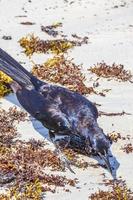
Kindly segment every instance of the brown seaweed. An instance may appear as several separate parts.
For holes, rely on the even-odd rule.
[[[26,199],[35,197],[36,200],[40,199],[43,192],[47,191],[56,192],[55,187],[65,187],[66,185],[75,186],[77,182],[77,179],[69,179],[64,176],[54,175],[52,171],[63,171],[65,170],[61,163],[60,159],[48,148],[48,144],[46,142],[42,141],[35,140],[33,139],[26,142],[19,139],[19,135],[16,126],[16,122],[24,121],[27,120],[27,114],[17,110],[16,108],[11,108],[7,111],[0,109],[0,126],[1,130],[0,135],[0,186],[8,185],[8,192],[6,195],[2,194],[0,195],[0,199],[4,198],[7,199],[15,198],[20,199]],[[85,168],[89,165],[82,160],[80,162],[78,155],[74,151],[70,149],[66,149],[64,153],[65,153],[69,160],[72,160],[74,165],[80,168]],[[49,168],[51,172],[47,174],[44,170],[45,168]]]
[[[74,41],[72,41],[65,39],[48,40],[42,40],[38,37],[36,37],[33,35],[29,35],[25,37],[23,37],[19,40],[20,46],[24,48],[24,51],[27,56],[32,56],[32,55],[34,52],[39,53],[53,53],[57,55],[61,53],[65,53],[66,52],[70,49],[74,47],[76,45]]]
[[[133,152],[133,146],[130,142],[129,144],[125,144],[122,148],[121,146],[121,149],[128,154]]]
[[[111,66],[106,64],[105,62],[101,62],[103,63],[98,63],[92,67],[91,66],[88,70],[93,73],[94,73],[99,77],[107,78],[110,79],[114,79],[118,81],[123,81],[123,82],[127,81],[132,82],[132,75],[130,71],[124,69],[124,65],[120,64],[118,65],[114,63]]]
[[[131,192],[131,190],[127,188],[127,186],[125,182],[126,181],[119,180],[117,181],[109,181],[108,183],[104,183],[112,188],[109,189],[111,190],[106,191],[100,190],[97,192],[91,195],[88,199],[89,200],[133,200],[133,192]]]
[[[95,93],[96,95],[96,91],[94,91],[93,87],[87,87],[84,82],[85,82],[85,77],[81,71],[81,66],[79,66],[73,63],[72,60],[66,59],[63,55],[61,56],[56,56],[53,58],[48,60],[48,61],[41,65],[37,65],[33,66],[32,73],[39,78],[43,80],[48,81],[54,83],[58,83],[68,88],[73,91],[79,92],[81,94],[86,94]]]

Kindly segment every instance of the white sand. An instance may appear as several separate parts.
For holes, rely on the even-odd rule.
[[[46,39],[51,37],[40,31],[40,25],[49,25],[55,22],[62,22],[64,27],[60,29],[67,35],[75,34],[89,37],[89,44],[80,47],[76,47],[69,52],[69,56],[74,59],[75,63],[79,64],[83,63],[83,67],[86,74],[89,78],[89,74],[86,70],[88,67],[103,60],[110,65],[114,62],[124,64],[126,69],[130,69],[133,74],[133,0],[127,0],[124,1],[120,0],[83,0],[67,1],[72,3],[70,6],[66,1],[60,0],[32,0],[32,4],[26,0],[0,0],[0,47],[8,52],[19,61],[25,62],[24,66],[30,71],[32,64],[26,56],[22,53],[22,50],[17,42],[22,37],[29,33],[34,33],[42,38]],[[113,89],[104,97],[90,95],[89,99],[103,105],[98,110],[109,112],[118,112],[125,111],[133,114],[133,85],[130,83],[119,83],[115,81],[100,80],[101,89]],[[102,168],[95,169],[90,167],[84,171],[83,170],[75,169],[76,175],[72,175],[69,171],[62,173],[70,177],[77,177],[79,180],[79,184],[80,189],[71,189],[71,193],[64,192],[59,189],[59,192],[55,194],[47,193],[45,199],[48,200],[56,199],[63,200],[71,200],[75,199],[80,200],[87,200],[89,195],[100,188],[106,188],[98,183],[102,183],[103,178],[101,173],[105,172],[107,178],[111,178],[108,172]],[[133,145],[133,119],[132,115],[126,115],[121,117],[107,117],[105,116],[99,117],[99,123],[106,133],[114,131],[119,132],[123,135],[121,136],[131,135],[131,141]],[[120,141],[117,143],[112,145],[113,152],[120,163],[120,166],[118,172],[118,177],[121,176],[126,181],[128,186],[133,190],[133,154],[128,155],[120,149],[124,142]],[[22,138],[27,139],[32,137],[37,138],[42,138],[42,135],[47,136],[47,130],[42,128],[41,124],[37,122],[34,124],[35,130],[31,122],[24,122],[19,125],[18,129],[22,135]],[[14,95],[10,95],[5,99],[0,99],[0,106],[7,109],[17,103]],[[53,55],[34,55],[32,58],[33,61],[40,63],[44,62],[47,58]],[[25,21],[29,21],[37,23],[31,26],[24,26],[19,23]],[[3,35],[12,35],[12,40],[7,41],[2,39]],[[85,159],[94,163],[97,162],[90,158]],[[21,15],[28,15],[25,17],[15,17]],[[112,8],[117,5],[118,5],[118,8]],[[124,3],[125,1],[126,4],[123,8]]]

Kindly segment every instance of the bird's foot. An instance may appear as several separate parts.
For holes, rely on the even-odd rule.
[[[60,158],[61,164],[63,168],[67,168],[68,169],[73,173],[75,174],[75,173],[71,167],[71,163],[72,164],[70,160],[68,160],[63,154]]]
[[[54,143],[55,147],[56,147],[54,152],[56,156],[60,157],[59,158],[63,169],[68,168],[71,172],[75,174],[76,173],[72,170],[71,166],[72,162],[68,160],[64,154],[62,153],[65,148],[67,147],[70,142],[70,137],[67,135],[60,135],[60,140],[59,138],[59,134],[56,134],[55,139],[54,138]],[[57,135],[58,137],[57,139],[56,137]]]
[[[67,168],[68,169],[73,173],[75,174],[76,173],[72,170],[71,166],[72,162],[66,158],[66,156],[60,152],[61,151],[57,149],[54,151],[55,155],[57,155],[59,158],[63,169]]]

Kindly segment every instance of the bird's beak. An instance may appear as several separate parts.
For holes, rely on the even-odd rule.
[[[112,176],[113,176],[113,173],[109,159],[109,157],[107,153],[104,154],[106,155],[102,155],[101,153],[98,153],[100,157],[100,158],[104,160],[107,167]],[[113,178],[114,178],[115,177],[113,177]]]

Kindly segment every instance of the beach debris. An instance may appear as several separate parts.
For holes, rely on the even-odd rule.
[[[67,52],[70,49],[74,48],[76,46],[81,46],[83,44],[87,44],[88,42],[88,37],[84,37],[80,39],[82,40],[70,40],[65,38],[49,40],[42,40],[38,37],[33,34],[26,35],[28,36],[23,37],[19,40],[20,46],[24,48],[24,51],[27,56],[32,56],[34,52],[39,53],[52,53],[56,55],[62,54]],[[47,27],[42,26],[42,30],[46,32],[46,30],[53,30],[51,27],[51,29]],[[58,25],[54,24],[56,25],[50,25],[55,27]],[[63,37],[65,36],[63,35],[62,35]],[[56,36],[56,33],[55,34]]]
[[[4,35],[2,38],[2,39],[7,40],[12,40],[12,38],[13,37]]]
[[[16,137],[18,135],[17,130],[14,124],[15,122],[20,123],[18,122],[28,120],[27,115],[27,113],[20,110],[16,110],[18,109],[15,107],[10,107],[8,111],[3,110],[5,109],[0,109],[0,131],[1,129],[0,134],[0,148],[2,144],[2,143],[11,144],[11,143]],[[2,147],[0,150],[1,153],[2,149]]]
[[[59,32],[54,30],[53,26],[52,25],[50,26],[41,26],[41,30],[51,36],[56,37],[59,35]]]
[[[91,67],[87,70],[89,71],[96,74],[99,78],[100,77],[111,79],[114,79],[118,81],[123,81],[123,82],[127,81],[132,82],[132,77],[133,77],[130,71],[124,69],[124,65],[120,64],[116,65],[118,64],[113,63],[112,65],[108,65],[104,62],[100,62],[102,63],[98,63],[92,67]]]
[[[25,22],[20,22],[20,24],[25,25],[36,25],[34,24],[36,23],[27,21]]]
[[[0,109],[0,130],[1,128],[0,137],[0,187],[7,187],[7,194],[0,194],[0,199],[4,198],[7,199],[17,198],[17,200],[32,198],[34,196],[35,199],[41,199],[42,193],[47,191],[56,192],[56,187],[61,187],[67,190],[67,185],[72,187],[76,186],[78,179],[71,179],[64,176],[54,175],[54,171],[63,171],[65,170],[61,163],[60,159],[48,148],[48,144],[44,141],[32,139],[28,141],[24,141],[19,139],[19,134],[16,127],[16,125],[18,122],[27,120],[27,113],[18,110],[14,107],[12,107],[7,111],[3,110],[5,109]],[[79,168],[85,169],[89,164],[82,159],[81,160],[76,152],[71,149],[67,149],[63,151],[70,161],[72,161],[73,165]],[[45,169],[49,169],[51,171],[47,174],[45,171]]]
[[[131,115],[131,114],[124,111],[120,112],[118,112],[114,113],[116,112],[112,113],[108,112],[108,113],[103,111],[99,111],[99,116],[104,116],[102,115],[107,116],[120,116],[127,115]]]
[[[89,167],[92,167],[96,169],[100,167],[101,165],[99,163],[95,163],[89,162]],[[105,166],[105,168],[106,168],[106,167]]]
[[[81,70],[82,67],[73,63],[72,60],[68,59],[65,58],[64,55],[60,55],[62,56],[56,56],[52,58],[47,60],[44,64],[40,65],[34,65],[32,71],[33,75],[34,75],[43,80],[45,80],[54,83],[58,83],[68,88],[73,91],[79,92],[81,94],[85,94],[96,93],[93,88],[94,87],[87,87],[84,82],[85,82],[85,77]]]
[[[26,18],[28,16],[26,15],[18,15],[14,17],[18,18]]]
[[[105,97],[106,96],[106,92],[107,94],[110,90],[111,92],[111,89],[102,89],[101,92],[98,93],[99,95]],[[94,88],[95,88],[94,84],[93,87]]]
[[[117,180],[113,181],[109,181],[109,182],[104,185],[106,185],[110,186],[110,190],[106,191],[100,190],[97,192],[91,195],[88,199],[89,200],[133,200],[133,191],[132,193],[130,189],[128,189],[128,188],[125,182],[125,181],[120,180],[116,181]]]
[[[55,37],[60,36],[62,38],[66,38],[67,36],[68,35],[64,35],[63,32],[64,31],[57,31],[57,28],[61,27],[64,25],[60,22],[58,22],[51,25],[45,26],[42,25],[41,28],[41,30],[51,36]],[[76,46],[81,46],[83,44],[88,44],[88,42],[89,38],[86,36],[82,37],[77,35],[78,34],[72,34],[73,35],[71,35],[73,39],[74,37],[74,39],[73,43],[74,42]]]
[[[67,51],[77,45],[76,44],[74,41],[73,41],[65,39],[48,40],[42,40],[38,37],[37,37],[32,34],[33,35],[27,35],[26,37],[22,37],[19,41],[21,48],[22,46],[25,50],[24,51],[27,56],[32,56],[34,52],[39,53],[52,53],[58,55],[58,54],[67,52]]]
[[[128,4],[126,2],[122,2],[122,3],[118,5],[115,5],[111,8],[115,9],[113,8],[117,9],[116,8],[124,7]]]
[[[133,153],[133,146],[130,142],[129,144],[125,144],[124,147],[121,147],[122,150],[128,154],[131,153]]]
[[[72,34],[72,36],[75,40],[76,39],[78,46],[81,46],[83,44],[88,44],[88,40],[90,39],[86,36],[82,37],[77,35],[78,34]]]
[[[112,142],[116,142],[120,139],[122,139],[121,134],[117,132],[114,131],[106,135],[110,138],[110,139]]]
[[[10,93],[11,91],[11,90],[9,86],[9,83],[13,80],[8,76],[4,74],[4,73],[0,71],[0,97],[2,97]]]
[[[112,132],[107,134],[107,135],[110,139],[112,142],[116,142],[120,139],[123,140],[127,140],[128,142],[131,138],[131,136],[129,135],[124,136],[120,133],[115,131]]]
[[[58,23],[55,23],[51,25],[47,26],[43,26],[42,24],[41,29],[41,30],[51,36],[56,37],[60,34],[60,32],[54,29],[57,29],[58,27],[62,27],[62,23],[60,22],[56,22]]]

